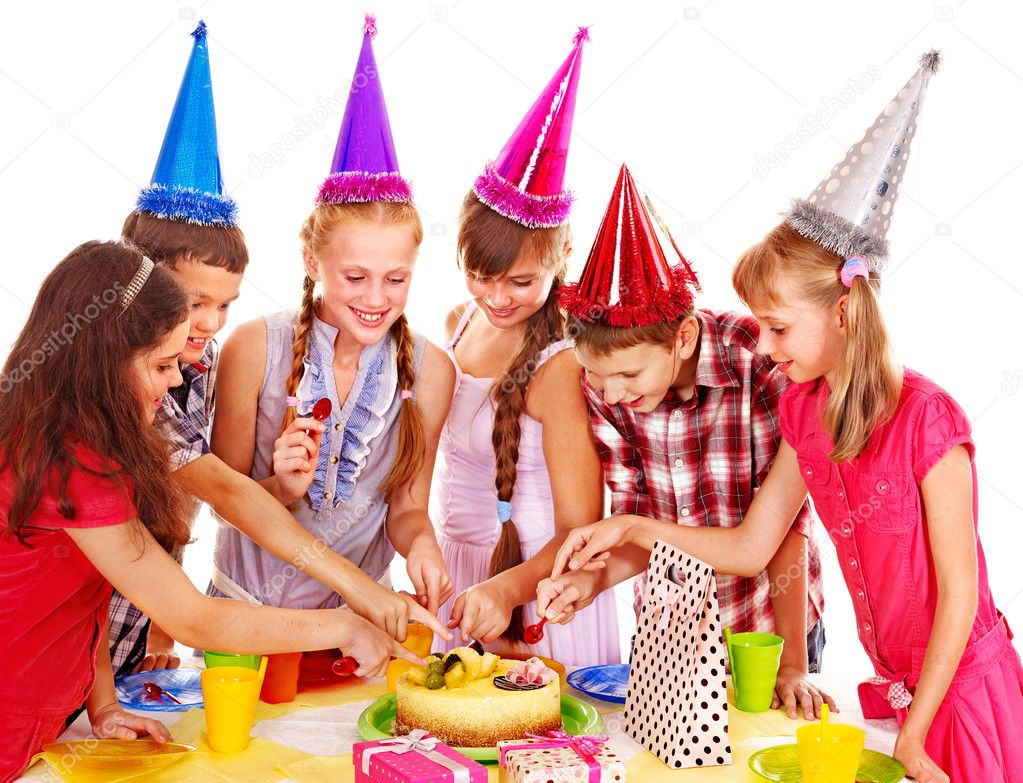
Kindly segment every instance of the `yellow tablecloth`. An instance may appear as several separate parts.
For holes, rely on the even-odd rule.
[[[168,714],[157,716],[168,721],[175,741],[196,745],[199,749],[171,767],[131,779],[157,783],[281,783],[346,783],[355,779],[351,753],[337,756],[315,756],[261,737],[254,737],[246,751],[238,754],[224,755],[213,752],[205,742],[205,724],[202,710],[190,710],[171,724]],[[732,766],[679,770],[670,770],[649,752],[643,751],[627,763],[628,780],[637,783],[673,780],[694,783],[711,780],[751,782],[761,780],[748,769],[749,755],[765,747],[794,742],[796,727],[802,724],[777,711],[760,714],[743,713],[734,708],[734,696],[729,685],[729,731],[733,755]],[[300,692],[295,702],[281,705],[258,704],[256,723],[277,718],[310,708],[334,706],[375,699],[386,691],[383,681],[354,683]],[[863,722],[855,697],[855,682],[830,677],[818,677],[821,686],[837,698],[842,712],[834,720],[864,727],[868,730],[867,747],[891,753],[896,727],[890,722]],[[621,706],[592,699],[566,686],[565,691],[593,705],[604,717],[609,733],[614,731],[621,716]],[[45,764],[39,761],[22,779],[26,783],[59,780]],[[81,726],[73,728],[63,739],[81,738],[84,734]],[[497,783],[500,770],[495,766],[490,769],[490,781]],[[127,778],[109,776],[101,779],[113,783]],[[78,781],[73,773],[63,779]]]

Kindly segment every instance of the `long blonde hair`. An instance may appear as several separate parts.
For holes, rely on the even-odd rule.
[[[732,283],[740,298],[751,308],[781,303],[780,291],[784,282],[794,283],[804,299],[823,308],[833,308],[841,297],[848,294],[845,316],[846,343],[834,373],[834,382],[822,415],[822,423],[835,444],[828,458],[837,463],[846,462],[858,456],[867,446],[876,427],[889,420],[898,405],[902,383],[902,369],[895,359],[879,302],[880,276],[872,269],[868,278],[856,277],[850,289],[842,283],[839,274],[845,260],[795,231],[788,223],[782,223],[744,253],[733,271]]]
[[[299,235],[304,249],[315,257],[325,252],[333,232],[351,225],[383,224],[409,227],[417,247],[424,236],[418,211],[412,205],[387,202],[362,203],[317,205],[303,225]],[[426,441],[421,417],[412,398],[403,399],[400,412],[397,452],[391,469],[381,489],[385,494],[411,481],[423,466],[426,454]],[[291,369],[286,382],[287,395],[294,396],[303,377],[308,338],[319,301],[314,296],[315,281],[306,274],[303,283],[303,295],[296,325]],[[389,329],[395,340],[399,391],[411,391],[415,383],[414,354],[414,337],[403,313]],[[293,407],[288,407],[281,427],[282,433],[297,416]]]
[[[567,265],[565,250],[571,235],[567,224],[552,228],[530,229],[501,215],[482,202],[471,190],[463,201],[457,244],[459,263],[467,273],[480,277],[495,277],[508,273],[524,248],[538,258],[543,267],[554,271],[554,279],[546,301],[528,320],[518,350],[507,366],[504,374],[495,381],[490,393],[495,405],[492,439],[496,465],[495,484],[498,500],[510,503],[515,489],[521,434],[521,415],[525,410],[528,387],[538,355],[551,343],[565,338],[565,321],[557,305],[557,290],[564,281]],[[522,562],[520,538],[514,520],[502,522],[501,533],[489,564],[489,576],[494,576]],[[521,607],[516,607],[503,637],[520,642],[524,626]]]

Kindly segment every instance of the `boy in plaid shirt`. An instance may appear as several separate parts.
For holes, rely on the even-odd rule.
[[[694,309],[692,292],[699,282],[680,252],[678,265],[669,267],[650,218],[625,167],[579,283],[564,286],[561,302],[571,319],[593,433],[611,495],[611,515],[632,514],[689,525],[738,526],[772,463],[779,443],[777,404],[787,379],[755,351],[759,331],[753,317]],[[808,716],[816,713],[822,697],[803,676],[819,669],[824,640],[820,557],[812,537],[810,508],[804,504],[788,537],[765,571],[752,577],[717,575],[717,587],[722,625],[736,633],[754,631],[777,633],[786,639],[776,694],[794,718],[798,704]],[[596,593],[645,570],[649,552],[627,551],[601,571],[571,573],[540,584],[540,609],[560,595],[554,609],[572,603],[571,612],[583,607]],[[636,609],[638,615],[643,577],[636,580]]]

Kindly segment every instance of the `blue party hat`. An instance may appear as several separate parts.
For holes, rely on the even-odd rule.
[[[178,220],[200,225],[231,226],[236,224],[237,207],[234,201],[224,194],[217,141],[216,125],[205,23],[201,21],[193,33],[194,44],[175,103],[152,179],[151,185],[140,192],[137,202],[137,208],[161,218]]]

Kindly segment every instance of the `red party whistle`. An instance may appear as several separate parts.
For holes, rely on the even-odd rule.
[[[544,636],[543,627],[547,621],[547,617],[542,617],[540,622],[526,627],[523,633],[523,640],[528,644],[535,644],[542,640]]]
[[[349,676],[353,675],[358,667],[357,661],[352,656],[344,656],[333,661],[332,666],[332,671],[339,676]]]
[[[311,414],[312,418],[318,421],[324,421],[329,418],[332,412],[332,404],[330,398],[322,398],[314,404]]]

